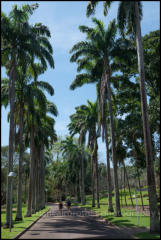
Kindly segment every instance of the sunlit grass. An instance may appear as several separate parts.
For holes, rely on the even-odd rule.
[[[134,227],[144,227],[146,228],[150,226],[150,217],[146,216],[142,213],[140,213],[136,212],[136,199],[133,199],[134,207],[132,209],[131,202],[128,190],[126,189],[125,193],[126,193],[127,200],[127,204],[128,208],[125,207],[124,194],[122,197],[122,202],[123,206],[121,209],[122,217],[115,217],[113,213],[108,212],[108,205],[107,192],[105,191],[100,194],[100,208],[95,207],[91,207],[92,203],[92,196],[87,194],[86,199],[86,205],[77,204],[80,206],[84,207],[89,210],[91,210],[95,212],[100,216],[101,216],[108,221],[118,226]],[[161,235],[157,234],[151,234],[148,232],[143,232],[145,233],[140,233],[136,235],[138,238],[143,239],[159,239]],[[145,205],[149,205],[149,201],[147,196],[148,192],[143,190],[142,195],[144,196],[143,199],[144,207]],[[141,207],[141,200],[138,193],[137,194],[137,203],[138,207],[140,205]],[[112,197],[113,207],[115,206],[114,197],[115,196]],[[132,189],[132,195],[134,195],[134,189]],[[96,200],[95,203],[96,205]]]
[[[31,224],[44,213],[49,209],[49,206],[46,206],[45,209],[42,210],[34,214],[32,214],[32,217],[23,218],[26,213],[26,207],[24,204],[22,208],[22,212],[23,220],[20,222],[15,222],[14,220],[16,216],[16,212],[14,209],[13,214],[13,223],[14,227],[12,228],[11,233],[9,229],[3,229],[3,225],[5,222],[5,220],[6,216],[5,211],[1,211],[1,239],[12,239],[18,234],[21,232]],[[15,206],[16,205],[12,206],[15,207]]]
[[[121,209],[122,217],[115,217],[113,213],[108,212],[108,205],[107,192],[105,191],[101,193],[100,194],[100,208],[95,207],[91,207],[92,200],[92,196],[87,194],[86,199],[86,205],[84,205],[78,204],[81,206],[86,207],[86,208],[94,211],[99,215],[118,226],[141,227],[149,227],[150,223],[150,217],[145,215],[141,213],[136,212],[136,199],[134,199],[133,200],[134,208],[132,208],[130,197],[128,189],[125,189],[125,191],[127,202],[127,206],[131,208],[130,209],[125,207],[125,202],[124,195],[122,195],[122,203],[123,207]],[[147,191],[143,191],[142,193],[143,197],[144,195],[143,200],[144,205],[149,205],[149,201],[147,195]],[[141,207],[141,200],[139,194],[137,193],[137,203],[138,207],[140,205]],[[115,203],[114,196],[112,197],[113,207],[115,207]],[[130,189],[133,197],[134,198],[134,189]],[[123,192],[122,190],[122,194],[124,194]]]

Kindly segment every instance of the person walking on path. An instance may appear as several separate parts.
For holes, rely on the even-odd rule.
[[[66,206],[69,212],[71,205],[71,201],[68,199],[66,202]]]
[[[62,217],[62,214],[63,204],[61,200],[59,203],[59,210]]]

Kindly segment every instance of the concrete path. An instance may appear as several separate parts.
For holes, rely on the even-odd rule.
[[[81,208],[74,206],[71,208],[71,212],[69,212],[65,209],[63,210],[62,217],[58,209],[58,204],[53,204],[49,207],[52,209],[39,220],[27,231],[18,239],[133,239],[129,233],[124,230],[119,230],[113,226],[109,226],[105,223],[101,222],[97,216],[92,215],[90,211],[83,211],[83,208]]]

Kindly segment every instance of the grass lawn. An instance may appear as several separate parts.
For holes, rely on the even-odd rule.
[[[21,232],[31,224],[44,213],[49,209],[49,206],[46,206],[45,209],[42,210],[34,214],[32,214],[32,217],[23,218],[26,213],[26,205],[23,205],[22,210],[23,221],[19,222],[15,222],[14,220],[16,216],[16,212],[14,209],[13,214],[13,222],[14,228],[12,228],[11,233],[9,229],[5,229],[4,230],[2,226],[1,229],[1,239],[12,239],[18,234]],[[5,222],[5,218],[6,216],[5,211],[1,211],[1,227]],[[13,208],[15,207],[13,204]]]
[[[147,232],[142,232],[144,233],[139,233],[134,235],[139,239],[160,239],[160,234],[151,234]]]
[[[104,196],[108,194],[106,193],[101,193],[100,196],[100,208],[95,207],[91,207],[92,200],[92,196],[87,194],[86,199],[86,205],[84,205],[78,204],[78,205],[86,208],[95,212],[112,223],[119,226],[134,227],[146,227],[146,228],[150,226],[150,217],[146,216],[142,213],[136,213],[136,207],[132,209],[129,209],[125,207],[121,208],[122,217],[115,217],[113,213],[108,212],[108,202],[107,197]],[[151,239],[156,239],[160,238],[160,234],[151,234],[147,232],[144,233],[140,233],[136,235],[138,238],[143,239],[141,238],[146,239],[146,238]],[[141,193],[146,196],[143,199],[144,205],[149,205],[149,203],[148,199],[146,195],[147,191]],[[126,190],[127,203],[128,207],[131,206],[130,196],[129,195],[128,190]],[[137,205],[141,205],[141,200],[137,198]],[[123,201],[123,206],[125,206],[124,197],[123,195],[122,203]],[[115,206],[114,197],[112,199],[113,203],[113,207]],[[134,198],[133,201],[135,207],[136,205],[136,201]],[[134,190],[133,189],[132,194],[133,195],[134,194]],[[95,203],[96,205],[96,200]]]

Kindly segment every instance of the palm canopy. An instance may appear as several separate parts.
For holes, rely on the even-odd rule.
[[[11,65],[13,57],[16,57],[17,64],[27,64],[28,61],[33,62],[35,58],[40,61],[44,68],[47,69],[47,62],[49,63],[50,67],[54,68],[54,61],[52,55],[53,52],[52,47],[48,39],[51,37],[49,29],[41,23],[37,23],[32,27],[28,22],[28,18],[38,6],[38,4],[31,5],[23,5],[19,10],[15,4],[13,8],[8,17],[2,12],[1,17],[2,42],[1,46],[2,56],[2,65],[9,69]]]
[[[135,11],[135,1],[119,1],[118,11],[117,15],[117,19],[118,27],[122,36],[124,36],[125,28],[127,31],[127,33],[132,33],[136,34],[136,30],[135,19],[136,18]],[[95,14],[95,9],[99,2],[100,1],[89,1],[86,12],[87,17],[91,16],[91,15]],[[107,16],[109,8],[111,7],[111,4],[115,1],[103,1],[104,13],[105,16]],[[142,5],[141,1],[138,1],[139,13],[139,17],[141,21],[142,18]]]
[[[78,107],[74,108],[76,109],[76,112],[70,116],[71,121],[68,126],[68,127],[70,134],[74,135],[78,133],[80,134],[80,139],[79,139],[81,143],[85,142],[85,136],[87,132],[89,132],[89,136],[92,136],[93,131],[95,131],[97,122],[97,101],[96,103],[92,103],[92,102],[88,100],[88,105],[82,105]]]
[[[77,61],[80,65],[81,60],[77,60],[82,56],[83,56],[87,57],[83,59],[84,65],[85,63],[86,65],[89,60],[97,59],[97,62],[105,57],[110,61],[111,53],[113,49],[114,45],[114,42],[116,34],[117,29],[116,27],[115,20],[111,21],[107,29],[108,30],[105,30],[104,25],[102,21],[95,18],[92,19],[93,23],[97,26],[94,28],[89,28],[83,25],[84,26],[79,26],[80,31],[84,33],[86,33],[88,41],[83,41],[79,42],[73,46],[73,47],[70,51],[70,53],[74,53],[73,54],[70,59],[71,62]]]

